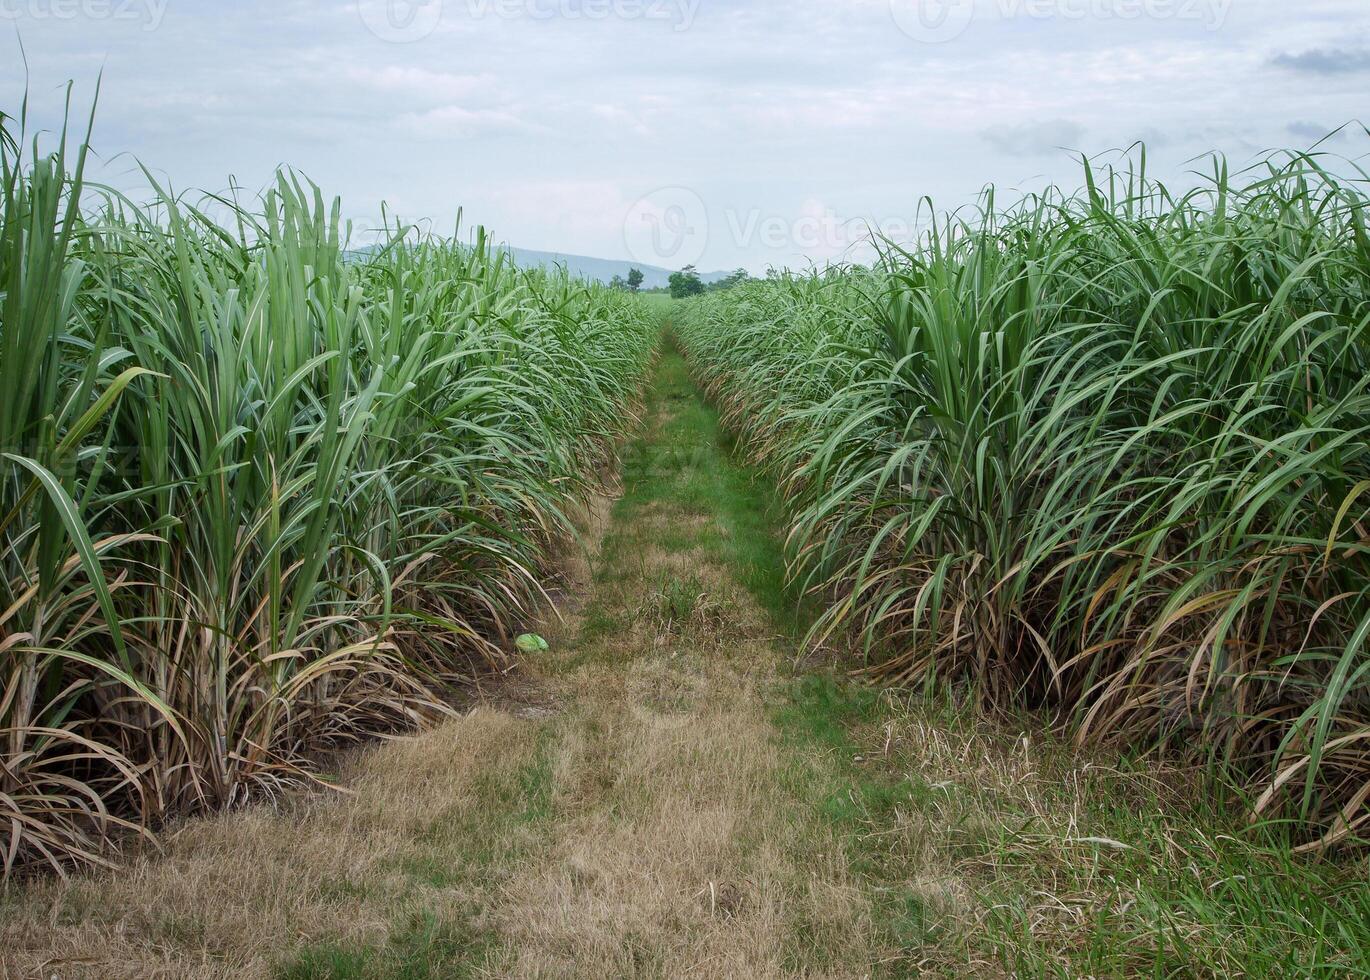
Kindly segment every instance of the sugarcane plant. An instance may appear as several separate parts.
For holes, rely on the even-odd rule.
[[[868,674],[892,685],[959,685],[993,707],[1038,707],[1081,740],[1112,740],[1189,755],[1249,788],[1252,814],[1297,821],[1310,849],[1354,839],[1370,822],[1370,529],[1370,242],[1363,177],[1351,163],[1308,154],[1281,154],[1237,175],[1219,158],[1200,186],[1180,194],[1147,176],[1144,156],[1122,167],[1084,162],[1080,192],[1047,191],[1004,206],[988,190],[977,208],[943,216],[925,206],[926,232],[916,244],[883,242],[876,264],[766,279],[702,299],[676,316],[677,331],[697,371],[758,463],[776,475],[792,509],[792,575],[822,606],[810,643],[854,638]]]
[[[102,862],[113,837],[151,832],[169,817],[266,798],[319,777],[310,762],[326,746],[375,733],[411,730],[448,714],[451,686],[511,657],[516,627],[541,596],[553,548],[574,533],[568,513],[609,472],[629,400],[655,340],[655,319],[632,297],[552,271],[518,269],[482,231],[468,244],[426,236],[396,221],[368,248],[352,248],[340,204],[297,175],[283,170],[262,195],[173,195],[147,173],[148,202],[85,184],[88,138],[62,132],[52,148],[27,140],[24,110],[0,119],[0,455],[0,801],[5,877],[20,868]]]

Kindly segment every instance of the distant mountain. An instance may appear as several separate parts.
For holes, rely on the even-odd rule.
[[[616,275],[626,280],[630,269],[637,268],[644,274],[643,289],[667,288],[669,275],[675,270],[640,263],[553,252],[549,252],[504,246],[514,262],[523,267],[541,266],[545,267],[564,266],[571,275],[588,280],[609,283]],[[700,273],[700,277],[707,285],[728,276],[727,272]]]
[[[523,268],[563,266],[573,276],[586,280],[608,284],[616,275],[626,280],[630,269],[637,268],[644,274],[643,289],[668,288],[670,274],[676,270],[646,264],[563,253],[525,249],[504,245],[503,249],[515,264]],[[348,260],[361,260],[380,246],[370,245],[349,250],[344,254]],[[699,273],[704,284],[711,284],[729,276],[729,272]]]

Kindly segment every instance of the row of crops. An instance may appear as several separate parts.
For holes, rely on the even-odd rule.
[[[773,278],[705,298],[676,317],[678,339],[756,461],[779,480],[792,511],[793,572],[824,609],[810,640],[857,637],[873,672],[896,684],[959,684],[995,707],[1044,709],[1080,739],[1113,739],[1185,753],[1223,773],[1240,775],[1254,813],[1295,820],[1311,848],[1343,841],[1370,821],[1370,368],[1370,230],[1362,181],[1337,179],[1313,156],[1274,157],[1259,170],[1233,176],[1220,162],[1200,189],[1176,195],[1137,169],[1086,168],[1084,190],[1043,194],[1004,208],[988,193],[977,209],[937,219],[915,249],[892,248],[879,266]]]
[[[554,275],[516,270],[481,238],[471,248],[424,240],[397,227],[391,246],[351,255],[337,205],[287,173],[250,205],[219,196],[190,201],[151,185],[149,206],[83,184],[87,145],[64,137],[52,153],[27,148],[20,121],[0,116],[0,848],[5,876],[20,867],[96,862],[110,837],[154,827],[169,817],[263,797],[309,779],[316,752],[366,734],[406,730],[444,714],[443,692],[484,662],[500,659],[568,530],[567,510],[603,476],[626,416],[625,403],[656,339],[653,319],[628,296]]]

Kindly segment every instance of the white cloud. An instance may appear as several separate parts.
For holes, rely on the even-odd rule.
[[[480,197],[499,218],[491,227],[497,237],[519,246],[580,254],[600,255],[611,258],[623,256],[624,222],[637,196],[627,186],[614,179],[591,178],[539,178],[484,185]]]
[[[379,67],[363,66],[352,66],[346,69],[346,77],[359,85],[402,98],[428,102],[446,102],[478,96],[489,97],[496,92],[496,76],[489,72],[462,74],[430,70],[422,67],[392,64]]]
[[[532,128],[530,124],[511,111],[504,109],[471,108],[449,104],[422,111],[401,113],[396,119],[399,128],[412,135],[424,138],[438,138],[469,137],[484,133],[503,131],[525,131]]]

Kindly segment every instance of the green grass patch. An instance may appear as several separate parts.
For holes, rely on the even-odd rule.
[[[924,948],[945,936],[937,915],[922,898],[899,886],[901,877],[910,869],[898,867],[882,833],[892,825],[896,808],[916,806],[927,797],[923,782],[903,777],[885,767],[861,765],[862,747],[853,732],[877,723],[887,709],[878,690],[824,673],[794,678],[771,715],[783,742],[796,750],[796,762],[791,774],[793,791],[802,799],[810,800],[816,812],[844,843],[851,868],[866,883],[879,944],[889,952],[875,975],[892,977],[918,975],[913,967]],[[798,946],[804,947],[803,936],[796,937]]]
[[[784,548],[777,522],[781,511],[755,470],[737,462],[731,439],[720,425],[717,412],[704,401],[684,359],[668,336],[646,395],[646,415],[655,421],[655,429],[632,440],[623,452],[624,494],[615,506],[614,527],[606,539],[595,571],[597,598],[586,610],[582,641],[604,640],[629,627],[632,612],[621,609],[622,597],[606,586],[629,579],[638,569],[642,548],[647,545],[678,553],[700,550],[706,558],[724,565],[783,632],[800,635],[799,603],[786,586]],[[688,579],[654,583],[658,598],[673,607],[690,605],[700,592],[684,595],[699,584]],[[631,532],[642,509],[661,508],[683,519],[664,528],[654,527],[650,542]],[[579,664],[592,652],[570,659],[568,666]]]
[[[465,923],[444,921],[431,909],[419,909],[408,914],[401,926],[392,933],[389,943],[382,948],[353,948],[338,944],[322,944],[308,948],[279,973],[281,980],[432,980],[453,980],[479,975],[479,961],[489,949],[489,941]]]
[[[902,701],[839,677],[796,678],[773,714],[782,739],[793,746],[818,746],[826,763],[799,765],[793,775],[796,794],[816,801],[816,810],[844,839],[853,869],[869,883],[881,939],[892,951],[883,975],[895,976],[924,957],[948,972],[983,961],[1024,977],[1136,976],[1183,977],[1258,976],[1370,976],[1370,889],[1365,888],[1366,861],[1335,862],[1300,858],[1291,854],[1290,828],[1247,825],[1244,807],[1210,787],[1182,795],[1157,784],[1146,760],[1122,761],[1076,795],[1068,784],[1092,772],[1071,746],[1038,732],[1027,750],[1008,724],[999,729],[949,699],[930,695]],[[874,758],[887,725],[904,723],[915,713],[952,739],[979,737],[978,750],[996,759],[1030,751],[1034,784],[1019,795],[956,771],[924,772],[895,745],[888,758]],[[939,822],[929,830],[935,869],[955,869],[979,910],[973,929],[904,885],[932,870],[915,859],[925,843],[919,830],[900,829],[901,814]]]

